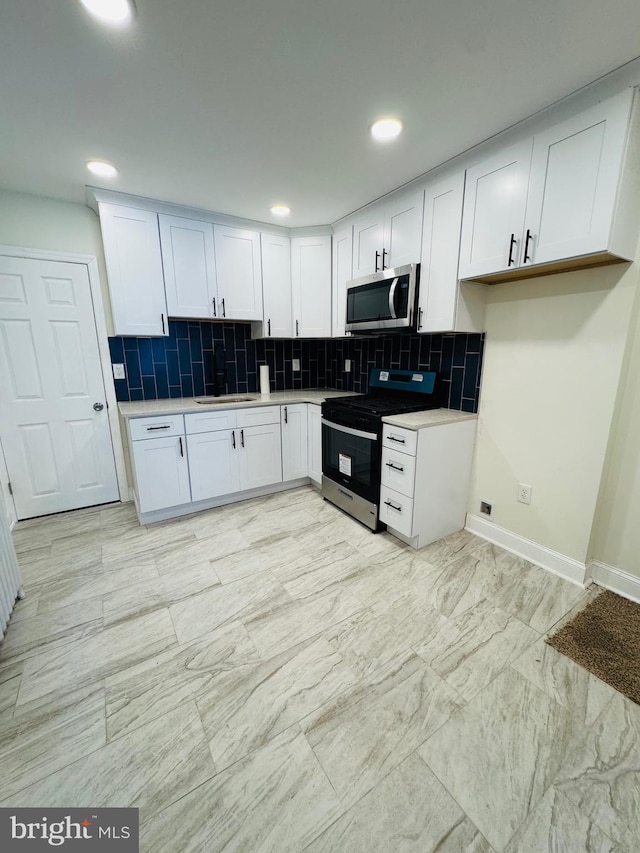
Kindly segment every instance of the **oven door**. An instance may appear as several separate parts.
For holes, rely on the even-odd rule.
[[[377,433],[364,431],[322,418],[322,468],[324,476],[345,487],[351,492],[374,504],[378,503],[380,487],[380,441]]]

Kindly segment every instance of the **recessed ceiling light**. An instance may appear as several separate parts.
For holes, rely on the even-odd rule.
[[[371,127],[370,131],[373,138],[379,141],[387,141],[396,138],[401,132],[403,128],[403,124],[400,120],[393,118],[383,118],[374,122]]]
[[[100,20],[112,24],[122,24],[126,23],[132,18],[133,10],[131,0],[80,0],[83,6],[94,16]]]
[[[112,164],[106,161],[98,160],[91,160],[86,162],[87,169],[97,176],[105,178],[114,178],[118,173],[117,168]]]
[[[273,205],[270,209],[272,214],[279,216],[285,216],[291,213],[291,208],[285,205]]]

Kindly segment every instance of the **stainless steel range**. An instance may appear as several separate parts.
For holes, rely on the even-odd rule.
[[[433,372],[400,370],[387,370],[375,368],[371,371],[368,394],[334,398],[322,403],[322,496],[376,532],[387,529],[379,520],[380,464],[382,437],[382,417],[392,415],[441,407],[439,375]]]

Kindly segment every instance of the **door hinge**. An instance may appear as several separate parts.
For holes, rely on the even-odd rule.
[[[13,496],[13,492],[11,482],[8,482],[8,490],[10,495]]]

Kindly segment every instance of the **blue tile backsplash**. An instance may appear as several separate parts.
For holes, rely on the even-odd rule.
[[[451,408],[473,412],[478,410],[484,338],[484,334],[441,334],[425,335],[405,334],[337,339],[251,340],[249,324],[170,320],[168,338],[147,338],[113,337],[109,339],[112,363],[125,363],[126,379],[114,381],[119,402],[210,395],[214,393],[213,374],[214,349],[219,343],[226,349],[227,385],[223,393],[249,393],[258,391],[258,368],[260,364],[270,364],[271,390],[282,390],[327,387],[359,392],[367,392],[371,367],[431,370],[441,373],[447,405]],[[300,359],[301,371],[293,373],[291,366],[294,358]],[[344,359],[351,359],[351,373],[344,373]]]

